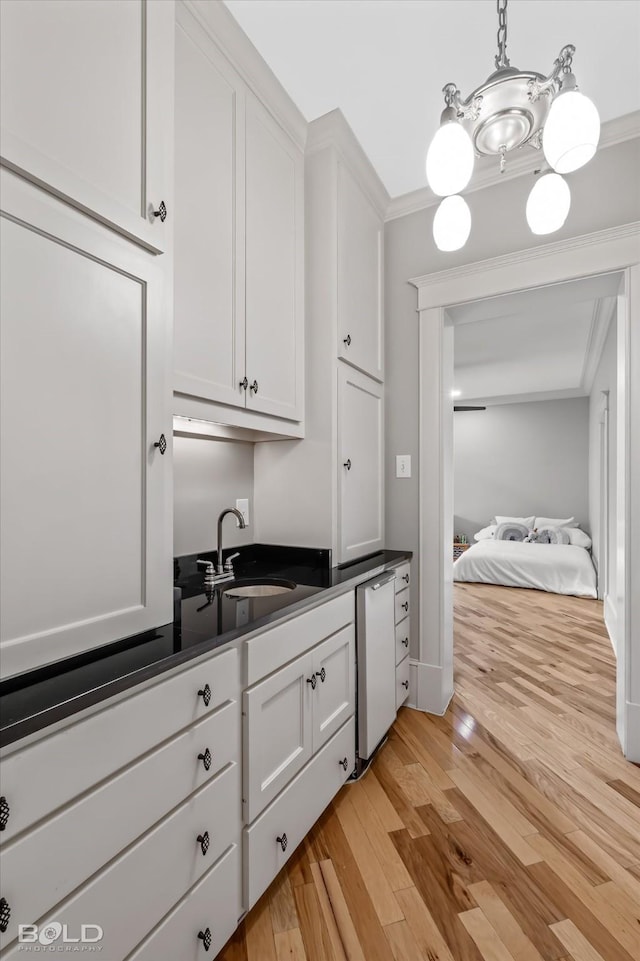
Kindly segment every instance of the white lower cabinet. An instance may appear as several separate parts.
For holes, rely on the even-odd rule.
[[[352,624],[345,628],[321,644],[314,654],[314,672],[316,680],[316,687],[313,699],[313,751],[316,752],[340,727],[355,711],[355,631]]]
[[[407,655],[401,663],[396,668],[396,710],[407,700],[409,693],[410,657]]]
[[[250,909],[280,870],[353,770],[355,759],[355,718],[351,717],[252,825],[244,829],[244,901],[246,909]]]
[[[206,956],[214,958],[235,930],[242,912],[241,901],[241,853],[239,845],[233,844],[210,870],[187,894],[126,961],[161,961],[166,958],[172,961],[196,961]]]
[[[396,685],[396,709],[398,709],[405,703],[409,696],[410,676],[410,658],[409,654],[411,641],[410,628],[410,594],[409,585],[411,580],[410,561],[397,567],[395,575],[395,617]]]

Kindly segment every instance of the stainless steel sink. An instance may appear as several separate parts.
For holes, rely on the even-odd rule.
[[[247,597],[267,597],[286,593],[294,589],[297,585],[293,582],[289,580],[272,578],[262,578],[253,580],[237,581],[224,591],[225,595],[232,597],[242,598]]]

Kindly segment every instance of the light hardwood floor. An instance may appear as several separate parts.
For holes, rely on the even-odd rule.
[[[615,733],[615,666],[599,602],[506,588],[470,584],[455,586],[456,697],[443,719],[403,708],[380,756],[362,781],[344,788],[219,957],[225,961],[560,961],[629,961],[640,958],[640,768],[623,761]]]

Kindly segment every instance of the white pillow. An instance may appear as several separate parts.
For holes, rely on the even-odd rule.
[[[592,541],[588,534],[577,527],[564,528],[569,537],[569,544],[580,547],[589,550],[592,545]]]
[[[520,524],[528,528],[533,528],[535,516],[523,517],[503,516],[496,515],[495,522],[497,526],[504,523],[515,523]]]
[[[573,516],[571,517],[562,519],[545,517],[535,517],[535,524],[532,525],[537,529],[557,527],[578,528],[578,523]]]
[[[474,539],[477,541],[494,538],[493,537],[497,528],[497,525],[493,524],[482,529],[475,534],[474,535]]]

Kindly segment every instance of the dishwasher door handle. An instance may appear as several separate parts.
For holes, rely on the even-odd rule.
[[[382,580],[376,582],[375,584],[371,585],[371,589],[375,591],[379,589],[384,585],[389,583],[395,579],[395,575],[391,575]]]

